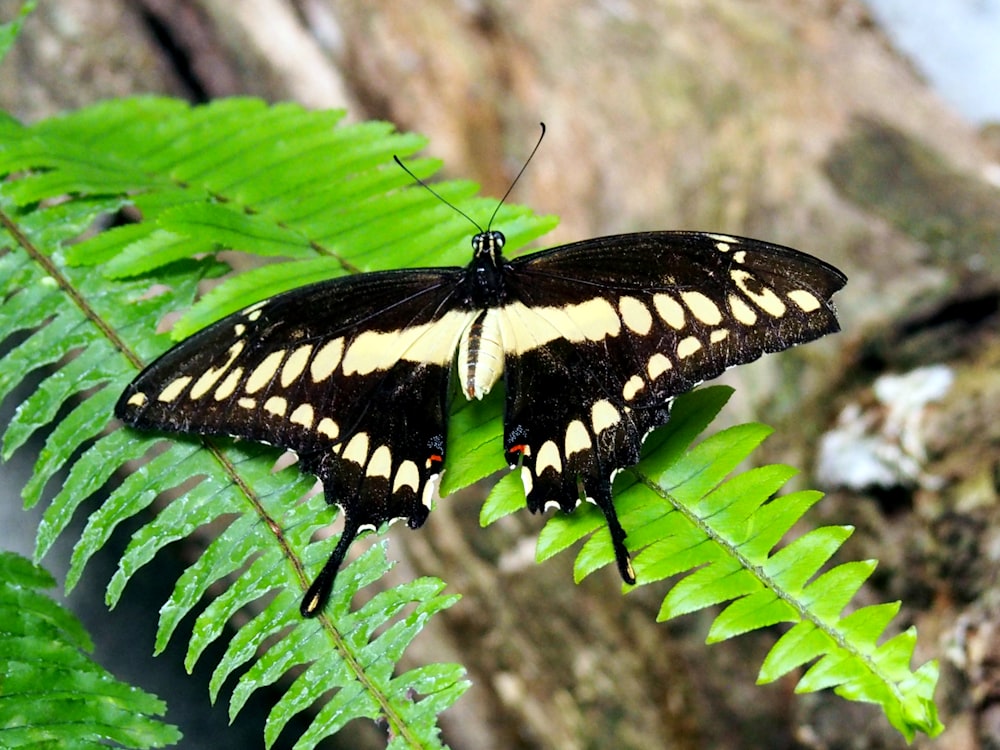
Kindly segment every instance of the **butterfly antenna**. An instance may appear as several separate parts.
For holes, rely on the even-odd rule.
[[[544,122],[539,123],[541,131],[537,142],[507,190],[497,205],[491,217],[487,226],[487,232],[491,227],[493,221],[501,207],[525,171],[539,147],[545,135],[546,129]]]
[[[394,161],[418,184],[427,190],[440,201],[470,221],[477,229],[481,234],[483,231],[482,227],[466,213],[444,198],[423,180],[415,175],[400,159],[397,155],[393,155]]]

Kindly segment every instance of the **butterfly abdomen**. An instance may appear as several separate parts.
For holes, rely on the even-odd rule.
[[[458,368],[462,390],[467,399],[482,399],[492,388],[503,373],[504,361],[504,348],[495,308],[484,312],[466,329],[461,338],[458,353]]]

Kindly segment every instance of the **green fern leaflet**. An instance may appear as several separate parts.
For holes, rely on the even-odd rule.
[[[166,707],[162,701],[134,687],[119,682],[86,655],[94,646],[80,622],[69,612],[38,591],[57,585],[50,574],[13,553],[0,551],[0,721],[0,746],[5,748],[40,747],[106,748],[109,740],[124,748],[167,747],[181,739],[176,728],[151,717],[162,715]]]

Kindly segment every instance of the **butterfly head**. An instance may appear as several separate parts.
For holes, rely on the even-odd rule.
[[[505,243],[505,237],[502,232],[494,230],[489,230],[475,235],[472,239],[472,244],[474,252],[474,256],[475,260],[490,259],[495,266],[502,253],[502,249]]]

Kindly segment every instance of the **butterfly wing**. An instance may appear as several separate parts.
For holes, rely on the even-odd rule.
[[[505,280],[509,301],[500,312],[499,323],[505,354],[506,403],[505,446],[509,463],[520,465],[530,510],[536,511],[554,503],[568,512],[584,498],[595,502],[606,516],[622,578],[635,582],[611,495],[611,484],[615,471],[637,463],[642,442],[651,430],[667,421],[672,398],[732,367],[839,330],[831,296],[845,284],[847,278],[831,265],[792,249],[744,238],[689,232],[659,232],[600,238],[572,244],[510,262]]]
[[[140,373],[118,401],[115,415],[131,426],[175,432],[227,435],[266,443],[295,451],[303,469],[321,478],[327,500],[342,507],[346,526],[336,549],[302,602],[303,615],[316,615],[322,608],[350,543],[359,532],[402,517],[415,529],[425,521],[444,459],[450,372],[457,340],[475,314],[456,307],[454,295],[462,273],[459,268],[385,272],[342,278],[297,289],[251,306],[212,325],[174,347]]]

